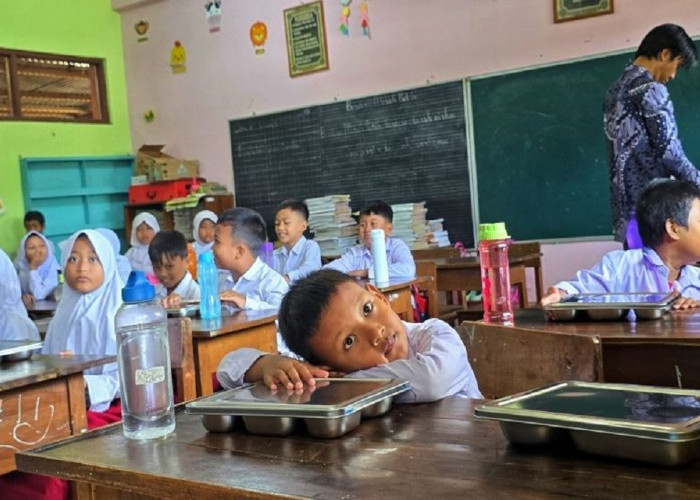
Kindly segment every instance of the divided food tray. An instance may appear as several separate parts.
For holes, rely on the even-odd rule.
[[[35,352],[41,349],[43,345],[43,341],[27,340],[0,340],[0,364],[4,361],[18,361],[27,359]]]

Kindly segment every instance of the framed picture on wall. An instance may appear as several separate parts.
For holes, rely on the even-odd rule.
[[[554,22],[557,23],[585,18],[599,15],[610,14],[614,13],[614,0],[553,0],[554,16]]]
[[[329,69],[324,14],[321,0],[284,10],[285,30],[290,76],[294,77],[318,71]]]

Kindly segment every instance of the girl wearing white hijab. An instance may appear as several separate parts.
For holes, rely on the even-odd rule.
[[[5,252],[0,249],[0,340],[41,340],[36,326],[29,318],[26,310],[21,299],[21,291],[19,279],[13,264]]]
[[[149,257],[148,250],[149,245],[156,233],[160,231],[160,227],[155,217],[151,213],[143,212],[135,216],[132,222],[131,234],[130,239],[131,248],[126,252],[126,256],[131,264],[133,270],[140,270],[149,275],[155,274]]]
[[[58,284],[58,277],[59,265],[53,253],[52,247],[44,235],[36,231],[29,231],[23,238],[19,248],[18,261],[19,279],[22,292],[22,300],[26,306],[31,306],[35,300],[43,300],[50,296]]]
[[[67,242],[62,258],[65,274],[65,280],[61,300],[50,323],[42,352],[47,355],[69,352],[76,355],[95,355],[108,356],[117,354],[114,322],[116,313],[122,302],[121,297],[122,281],[117,272],[116,260],[113,248],[107,239],[95,230],[80,230],[72,235]],[[117,364],[111,363],[84,371],[91,412],[104,412],[119,395]]]
[[[193,228],[194,248],[197,258],[203,253],[212,249],[214,242],[214,229],[219,217],[213,212],[209,210],[203,210],[196,214],[193,221]]]
[[[118,236],[113,230],[106,228],[97,228],[96,230],[101,234],[106,237],[112,246],[115,252],[117,268],[118,273],[123,282],[126,283],[128,277],[132,270],[131,264],[125,256],[120,254],[120,242]]]

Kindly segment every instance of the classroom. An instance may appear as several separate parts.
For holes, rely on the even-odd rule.
[[[563,324],[548,322],[537,307],[545,288],[591,267],[622,244],[612,239],[608,163],[602,114],[604,95],[649,29],[664,22],[680,24],[698,46],[700,15],[696,0],[603,0],[590,5],[615,5],[611,11],[555,23],[557,6],[581,3],[562,0],[275,0],[29,0],[6,7],[0,17],[0,78],[10,72],[7,50],[56,54],[99,61],[104,73],[102,120],[90,123],[12,119],[12,108],[0,106],[0,249],[13,260],[25,235],[25,211],[48,206],[47,238],[57,248],[78,229],[108,227],[117,233],[124,253],[137,207],[128,202],[127,188],[141,147],[159,145],[171,157],[197,161],[198,176],[223,186],[213,211],[244,206],[260,211],[273,238],[275,210],[281,200],[350,193],[353,212],[375,198],[394,204],[427,201],[428,218],[444,217],[453,244],[463,242],[475,273],[459,291],[479,290],[477,247],[479,224],[504,221],[514,241],[533,252],[511,259],[511,278],[524,311],[516,312],[516,327],[488,325],[470,313],[452,318],[484,398],[492,400],[562,380],[700,389],[696,316],[650,323]],[[170,498],[229,496],[245,498],[361,498],[438,495],[447,497],[488,494],[553,498],[567,496],[604,498],[649,495],[650,486],[672,498],[693,498],[700,487],[695,465],[674,469],[567,452],[521,453],[508,444],[497,424],[473,417],[480,400],[447,397],[438,402],[395,406],[385,417],[363,419],[358,429],[335,440],[206,433],[197,415],[178,413],[175,435],[157,449],[139,448],[109,428],[89,433],[83,393],[83,372],[115,365],[92,359],[43,361],[52,385],[25,393],[38,412],[46,390],[65,402],[47,424],[53,441],[75,435],[65,448],[20,446],[9,459],[0,453],[0,472],[50,473],[55,460],[63,460],[60,478],[77,480],[71,491],[75,498],[127,495]],[[275,353],[280,346],[277,312],[260,307],[211,325],[206,319],[170,318],[168,326],[175,399],[179,403],[213,394],[220,387],[216,376],[227,353],[242,347]],[[322,6],[326,65],[301,72],[290,61],[285,12],[309,4]],[[677,81],[668,83],[686,155],[700,165],[700,69],[678,70]],[[401,320],[412,320],[411,285],[424,294],[436,293],[426,282],[407,281],[378,288]],[[3,447],[2,403],[20,392],[6,363],[0,366],[0,452]],[[100,188],[71,191],[65,187],[82,178],[99,179]],[[450,262],[425,267],[416,255],[417,278],[443,264],[445,282]],[[49,319],[37,306],[33,314],[43,338]],[[439,302],[466,301],[468,295],[450,291]],[[112,442],[123,448],[112,456],[98,451]],[[19,90],[0,84],[3,99]],[[525,485],[538,474],[543,484]]]

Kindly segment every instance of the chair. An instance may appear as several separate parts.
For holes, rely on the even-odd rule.
[[[538,303],[542,299],[543,293],[543,281],[541,255],[541,246],[539,242],[528,242],[524,243],[512,243],[509,249],[510,256],[533,255],[537,254],[537,257],[532,257],[523,261],[525,268],[533,268],[534,272],[536,289],[536,298]]]
[[[460,303],[454,303],[452,292],[447,292],[444,302],[441,302],[438,292],[437,285],[437,270],[436,263],[432,260],[416,260],[416,275],[418,278],[417,286],[421,292],[425,293],[428,300],[428,313],[430,317],[437,318],[452,324],[458,319],[458,311],[462,310],[464,306],[464,302]]]
[[[173,382],[174,398],[176,403],[188,401],[196,398],[195,370],[194,363],[191,321],[189,317],[183,318],[168,318],[168,334]]]

